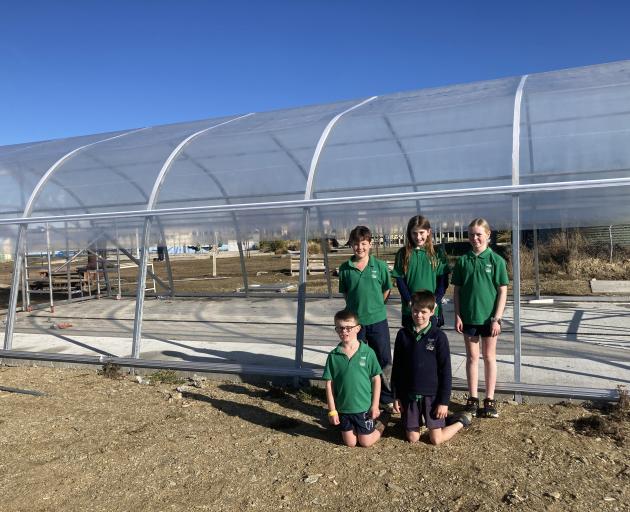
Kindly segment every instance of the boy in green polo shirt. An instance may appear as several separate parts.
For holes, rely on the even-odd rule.
[[[341,341],[337,347],[329,353],[322,378],[326,381],[326,392],[329,423],[340,427],[344,444],[353,448],[358,444],[367,448],[379,440],[390,416],[387,412],[380,413],[379,406],[381,383],[381,370],[373,350],[357,338],[360,327],[356,313],[348,310],[341,310],[334,315],[335,329]]]
[[[472,221],[468,227],[469,240],[472,247],[471,251],[458,259],[453,272],[452,282],[454,286],[455,330],[464,335],[467,357],[466,367],[469,395],[466,407],[471,414],[482,417],[498,417],[494,395],[497,374],[496,361],[496,347],[498,335],[501,331],[502,318],[507,298],[507,286],[509,282],[505,260],[495,253],[488,247],[491,231],[486,219],[478,218]],[[479,341],[481,337],[482,344],[486,390],[483,409],[479,407],[478,390]]]
[[[381,406],[390,412],[393,408],[393,397],[389,385],[392,361],[390,337],[385,303],[389,296],[391,288],[391,280],[387,264],[371,255],[372,237],[370,230],[364,226],[357,226],[351,231],[348,244],[352,247],[354,255],[340,266],[339,273],[339,292],[343,294],[346,301],[346,308],[357,314],[361,328],[358,334],[358,338],[365,341],[374,350],[379,364],[383,371],[381,391]]]

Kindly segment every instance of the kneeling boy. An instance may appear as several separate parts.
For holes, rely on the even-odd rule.
[[[348,310],[341,310],[334,315],[335,329],[341,341],[337,347],[329,353],[323,375],[326,385],[326,393],[328,408],[328,417],[331,425],[339,425],[344,444],[348,446],[372,446],[380,437],[390,416],[383,412],[379,421],[379,404],[381,384],[381,370],[374,351],[365,343],[358,340],[357,336],[361,327],[356,314]]]
[[[395,397],[394,412],[402,412],[402,423],[406,431],[406,437],[409,442],[417,442],[420,437],[420,428],[423,418],[428,429],[431,443],[436,445],[451,439],[459,430],[471,424],[472,417],[466,413],[459,413],[447,419],[452,381],[449,345],[447,335],[429,321],[434,314],[436,303],[433,293],[423,290],[413,294],[411,298],[411,309],[414,325],[413,329],[405,328],[400,329],[396,337],[392,373],[392,381]]]

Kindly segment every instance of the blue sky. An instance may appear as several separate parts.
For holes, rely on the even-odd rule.
[[[112,0],[54,1],[6,0],[0,15],[0,145],[34,141],[227,115],[337,101],[387,93],[600,63],[630,58],[630,38],[627,25],[630,18],[630,1],[443,1],[290,1]]]

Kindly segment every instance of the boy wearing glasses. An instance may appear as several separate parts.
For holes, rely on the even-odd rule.
[[[360,328],[357,315],[350,310],[343,310],[336,313],[334,319],[336,331],[341,341],[337,347],[329,353],[322,378],[326,381],[326,393],[329,423],[340,428],[343,442],[347,446],[353,447],[357,445],[368,447],[380,439],[390,415],[386,412],[380,413],[379,404],[381,385],[381,368],[377,360],[375,352],[367,345],[357,338]]]

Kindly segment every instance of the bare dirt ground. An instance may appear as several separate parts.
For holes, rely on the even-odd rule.
[[[519,405],[503,402],[498,419],[479,420],[444,446],[434,447],[423,441],[413,446],[403,441],[396,416],[391,422],[383,440],[370,449],[341,447],[337,433],[321,426],[325,415],[320,389],[309,388],[295,391],[243,383],[198,380],[188,383],[183,393],[176,391],[177,383],[163,383],[173,375],[153,376],[151,384],[140,384],[131,377],[107,378],[92,369],[17,368],[0,366],[0,386],[42,391],[45,397],[0,392],[0,510],[5,511],[171,511],[307,510],[476,511],[513,510],[630,511],[630,407],[627,402],[612,412],[572,403]],[[461,397],[451,404],[457,409]]]

